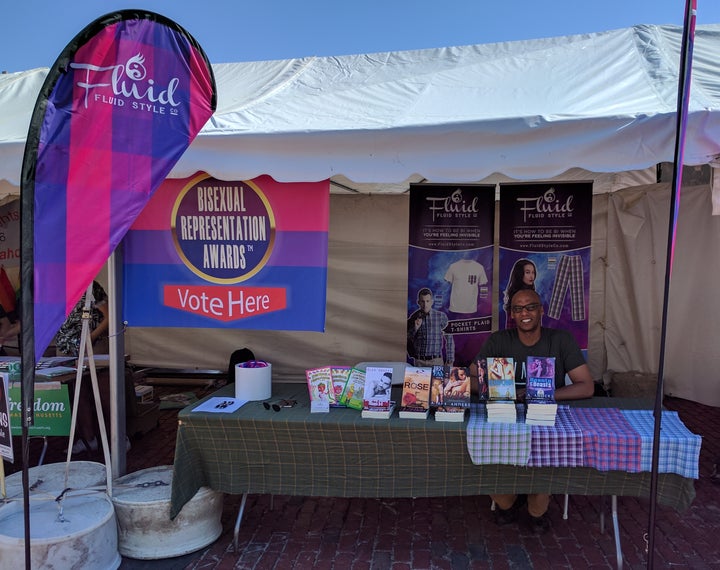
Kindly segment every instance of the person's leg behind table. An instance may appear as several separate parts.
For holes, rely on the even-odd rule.
[[[495,520],[498,525],[503,525],[516,522],[518,518],[520,508],[527,502],[530,518],[531,528],[536,532],[544,532],[549,529],[550,524],[546,514],[550,504],[550,494],[530,494],[526,495],[504,494],[490,495],[496,505],[495,516]]]
[[[75,414],[76,418],[76,425],[72,450],[72,455],[76,455],[82,453],[94,452],[98,450],[100,438],[97,436],[98,432],[96,428],[94,405],[94,399],[92,393],[91,379],[87,375],[82,378],[77,409]],[[74,394],[71,394],[71,401],[74,405]],[[73,386],[73,392],[77,387]]]
[[[91,378],[89,372],[83,376],[77,414],[77,421],[75,442],[73,446],[73,454],[78,454],[84,452],[96,452],[99,448],[100,440],[99,420],[96,409]],[[109,372],[107,368],[97,369],[97,377],[102,409],[107,433],[109,438],[110,405],[109,390]]]

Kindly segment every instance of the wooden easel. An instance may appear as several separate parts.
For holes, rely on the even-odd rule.
[[[106,469],[106,482],[108,495],[112,498],[112,469],[107,434],[100,396],[97,374],[89,328],[91,316],[91,305],[94,300],[92,292],[94,283],[90,283],[86,292],[82,316],[82,326],[77,365],[75,388],[69,443],[67,452],[65,478],[65,487],[68,486],[69,465],[71,461],[74,438],[76,427],[80,393],[83,376],[83,362],[87,353],[96,412],[97,414]]]

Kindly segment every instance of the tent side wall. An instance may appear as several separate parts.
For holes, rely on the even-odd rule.
[[[325,333],[204,329],[128,328],[126,346],[133,362],[143,365],[225,369],[229,355],[238,347],[249,346],[258,357],[273,362],[274,380],[304,382],[304,369],[329,364],[353,364],[366,360],[389,361],[404,360],[407,285],[408,195],[331,195],[327,318]],[[594,196],[589,347],[588,359],[593,377],[599,382],[606,370],[657,372],[670,191],[668,184],[654,184]],[[720,282],[720,217],[711,216],[710,188],[706,185],[683,189],[677,244],[671,295],[665,376],[665,393],[711,405],[720,405],[720,356],[714,339],[720,338],[720,319],[715,318],[713,289],[705,286]]]

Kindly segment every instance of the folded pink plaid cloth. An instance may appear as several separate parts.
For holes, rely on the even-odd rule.
[[[604,471],[618,470],[632,473],[642,471],[641,453],[642,449],[642,443],[640,435],[632,427],[620,410],[612,408],[599,409],[595,408],[574,408],[573,412],[576,423],[583,435],[583,444],[584,466]]]

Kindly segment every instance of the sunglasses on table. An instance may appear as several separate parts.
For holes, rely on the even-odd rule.
[[[275,412],[279,412],[283,408],[289,408],[293,407],[297,404],[296,400],[287,399],[283,399],[278,402],[271,404],[267,402],[263,402],[263,407],[267,410],[273,409]]]

